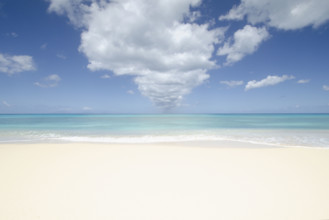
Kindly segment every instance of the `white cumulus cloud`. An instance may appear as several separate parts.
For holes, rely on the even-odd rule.
[[[50,5],[48,9],[48,11],[53,12],[55,12],[61,15],[67,15],[70,21],[73,24],[79,27],[82,27],[84,22],[85,16],[84,18],[84,13],[88,12],[88,6],[81,3],[86,2],[92,2],[88,0],[47,0],[50,1]]]
[[[234,7],[225,15],[219,17],[219,20],[241,20],[246,17],[251,24],[264,23],[272,27],[285,30],[293,30],[309,26],[317,27],[329,20],[329,0],[241,0],[240,4]]]
[[[239,86],[244,84],[244,82],[242,81],[220,81],[221,84],[224,84],[230,87],[234,87]]]
[[[31,71],[36,69],[34,62],[32,57],[27,55],[16,55],[12,56],[3,54],[0,53],[0,72],[6,73],[6,74],[10,75],[21,72],[27,71]]]
[[[322,89],[323,87],[323,90],[328,91],[329,91],[329,86],[327,85],[323,85]]]
[[[179,105],[184,95],[190,93],[193,88],[201,84],[209,77],[207,70],[217,67],[215,61],[211,59],[214,51],[214,45],[222,42],[226,28],[210,28],[210,23],[198,24],[193,22],[201,15],[196,8],[201,4],[201,0],[120,0],[115,1],[79,0],[51,0],[49,10],[61,14],[66,14],[74,25],[82,28],[80,51],[85,54],[89,61],[88,68],[93,71],[100,70],[110,70],[116,75],[132,75],[141,93],[157,105],[165,109],[170,109]],[[191,8],[195,8],[192,13]]]
[[[50,75],[43,79],[42,82],[35,82],[34,85],[44,88],[49,88],[58,86],[58,84],[61,80],[60,76],[57,75],[57,74],[54,74]]]
[[[271,86],[281,83],[285,81],[290,80],[296,78],[293,76],[284,75],[280,76],[270,75],[266,77],[266,78],[259,81],[253,80],[248,82],[245,88],[246,91],[252,89],[264,87]]]
[[[221,47],[217,50],[217,55],[222,56],[226,56],[226,66],[236,62],[240,60],[245,56],[253,53],[257,50],[259,45],[264,41],[268,39],[270,35],[264,26],[259,28],[247,25],[242,29],[240,29],[235,32],[233,38],[228,41]]]

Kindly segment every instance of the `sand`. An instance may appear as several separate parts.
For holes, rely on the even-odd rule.
[[[121,145],[79,143],[69,144],[0,144],[0,220],[109,220],[156,220],[160,219],[173,220],[243,220],[322,220],[329,219],[329,149],[307,148],[286,148],[255,146],[224,142],[216,146],[212,145],[207,147],[201,143],[192,145],[168,144]]]

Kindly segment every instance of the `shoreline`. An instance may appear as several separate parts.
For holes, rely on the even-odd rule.
[[[258,145],[278,147],[310,147],[325,148],[329,146],[329,130],[245,130],[233,129],[231,130],[212,132],[195,132],[195,131],[184,133],[170,134],[161,133],[155,134],[115,134],[107,134],[107,135],[87,133],[83,135],[75,134],[66,134],[40,131],[35,133],[4,133],[0,134],[0,145],[14,143],[24,144],[53,143],[71,143],[110,144],[174,144],[179,143],[183,144],[188,143],[188,144],[196,142],[207,145],[222,145],[222,143],[236,143],[233,145]]]
[[[261,148],[259,149],[272,148],[276,149],[283,148],[318,149],[329,150],[329,145],[328,147],[318,146],[311,146],[295,145],[281,144],[267,143],[250,141],[240,140],[214,140],[180,141],[166,141],[144,142],[146,143],[140,142],[135,143],[133,142],[108,142],[86,141],[60,141],[56,140],[46,141],[35,141],[33,140],[29,141],[23,140],[21,141],[8,141],[0,142],[0,146],[11,145],[11,146],[16,145],[100,145],[115,146],[113,145],[122,146],[133,146],[131,145],[140,146],[174,146],[195,147],[208,148],[206,147],[217,148]]]
[[[329,219],[329,150],[321,148],[302,148],[251,146],[205,146],[201,143],[188,144],[128,144],[62,143],[60,144],[0,144],[0,218],[17,220],[54,219],[70,220],[74,219],[89,220],[96,219],[100,220],[115,219],[119,220],[138,219],[181,219],[234,220],[238,219],[257,220],[290,220]]]

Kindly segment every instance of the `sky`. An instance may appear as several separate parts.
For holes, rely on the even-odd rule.
[[[329,0],[321,0],[147,0],[0,0],[0,113],[202,113],[329,113]]]

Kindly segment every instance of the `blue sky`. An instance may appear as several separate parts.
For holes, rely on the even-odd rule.
[[[115,1],[101,0],[1,0],[0,8],[0,113],[211,113],[329,113],[329,2],[325,0],[287,0],[283,1],[257,0],[230,1],[202,0],[119,0]]]

